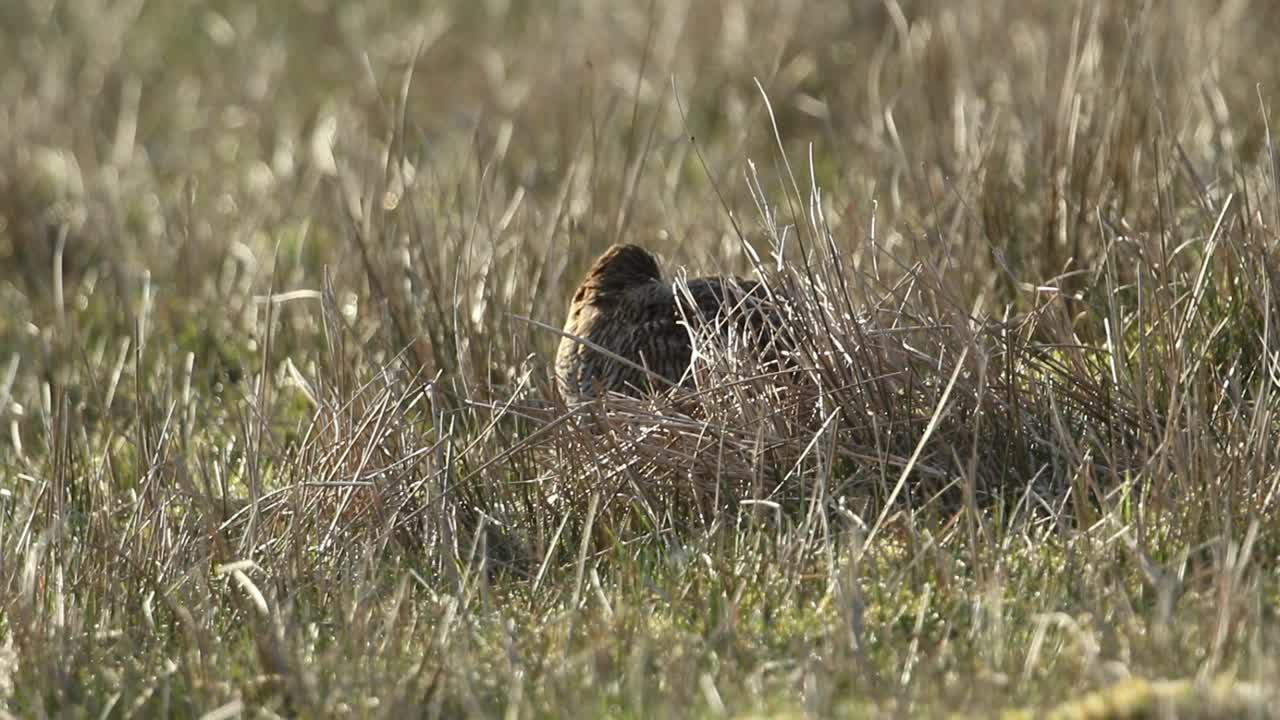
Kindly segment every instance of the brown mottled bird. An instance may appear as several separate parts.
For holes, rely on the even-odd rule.
[[[756,281],[725,277],[701,278],[687,281],[688,295],[663,282],[657,261],[651,253],[636,245],[613,245],[597,259],[573,296],[556,360],[556,374],[562,392],[569,400],[583,400],[609,391],[633,395],[689,382],[688,371],[693,353],[689,322],[697,324],[695,317],[724,331],[731,327],[761,331],[769,318],[760,309],[767,299],[767,290]]]

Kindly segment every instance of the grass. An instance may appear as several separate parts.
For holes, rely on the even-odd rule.
[[[42,716],[968,717],[1276,717],[1280,655],[1280,536],[1272,520],[1280,489],[1276,285],[1280,201],[1273,141],[1277,10],[1261,0],[1173,3],[865,2],[440,3],[14,0],[0,10],[0,357],[0,714]],[[594,255],[616,241],[639,242],[693,272],[733,272],[765,280],[783,307],[788,371],[764,374],[736,344],[698,333],[697,391],[566,407],[553,388],[551,362],[570,292]]]

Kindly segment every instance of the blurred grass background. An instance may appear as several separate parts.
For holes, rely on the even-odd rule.
[[[519,2],[14,0],[0,4],[0,367],[0,695],[14,715],[361,715],[655,716],[718,715],[987,715],[1119,687],[1075,716],[1156,717],[1161,707],[1206,717],[1274,716],[1280,540],[1270,521],[1277,489],[1272,277],[1280,212],[1270,140],[1280,8],[1261,0],[1131,2],[688,0]],[[550,357],[570,294],[593,256],[620,241],[640,243],[698,271],[751,272],[748,246],[777,267],[816,264],[863,278],[854,300],[955,327],[1052,314],[1053,320],[1005,340],[1053,357],[1008,386],[1035,396],[1045,375],[1089,412],[1046,410],[1044,427],[1009,421],[1017,439],[1054,460],[1006,472],[1010,497],[952,514],[927,498],[889,506],[893,529],[862,546],[900,469],[931,413],[963,342],[921,345],[940,371],[911,414],[916,434],[875,463],[797,467],[796,478],[877,478],[864,497],[823,496],[829,507],[783,506],[775,514],[718,510],[702,523],[664,522],[644,505],[557,489],[555,478],[593,475],[586,436],[547,452]],[[943,486],[974,482],[982,432],[945,429],[930,448]],[[1110,409],[1137,427],[1121,440],[1078,424]],[[1026,487],[1059,479],[1036,519]],[[980,407],[986,382],[975,371],[956,391]]]
[[[340,217],[317,211],[357,204],[370,185],[385,182],[396,196],[410,174],[441,267],[457,264],[464,235],[477,262],[534,252],[542,267],[528,287],[508,287],[500,297],[554,325],[562,317],[566,293],[591,255],[618,238],[642,241],[678,262],[743,268],[726,210],[750,220],[755,210],[744,178],[748,158],[760,165],[769,189],[779,188],[773,133],[755,79],[770,97],[787,154],[827,192],[828,215],[844,248],[865,244],[873,202],[886,250],[904,255],[947,252],[967,259],[949,278],[957,294],[1016,303],[1014,282],[1088,267],[1104,244],[1094,212],[1100,207],[1141,231],[1155,223],[1157,188],[1179,209],[1257,166],[1265,140],[1258,90],[1275,58],[1265,33],[1276,11],[1247,3],[1121,4],[921,3],[651,3],[633,8],[596,3],[415,5],[373,2],[353,6],[318,2],[261,6],[256,3],[18,2],[4,8],[4,164],[6,304],[25,314],[7,318],[4,340],[19,343],[31,324],[49,327],[52,255],[60,227],[68,230],[62,270],[77,279],[91,269],[107,304],[136,303],[145,269],[159,288],[180,288],[186,302],[163,302],[159,321],[176,336],[234,346],[232,319],[245,314],[228,291],[276,274],[276,288],[315,287],[323,265],[331,266],[338,286],[359,292],[363,274]]]

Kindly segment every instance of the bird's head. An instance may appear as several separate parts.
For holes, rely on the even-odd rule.
[[[612,245],[598,258],[588,273],[573,302],[597,302],[661,279],[661,273],[654,255],[638,245]]]

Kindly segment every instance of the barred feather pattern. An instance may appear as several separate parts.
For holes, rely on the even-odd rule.
[[[562,392],[569,400],[584,400],[608,392],[635,395],[691,382],[688,371],[693,352],[689,326],[705,322],[721,332],[766,329],[766,315],[759,310],[766,294],[764,287],[755,281],[726,277],[699,278],[687,282],[688,295],[663,282],[656,258],[646,250],[636,245],[614,245],[598,258],[573,296],[556,360],[557,379]]]

